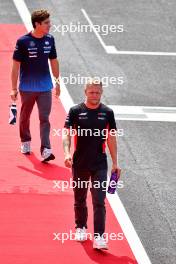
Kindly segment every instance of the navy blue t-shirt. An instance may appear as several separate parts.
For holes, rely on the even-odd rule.
[[[51,90],[53,87],[52,81],[49,69],[48,59],[53,59],[57,58],[54,38],[51,34],[47,34],[41,38],[36,38],[30,32],[25,35],[21,37],[17,40],[16,46],[13,55],[13,59],[21,62],[20,67],[20,78],[19,89],[22,91],[32,91],[36,92],[47,91]]]

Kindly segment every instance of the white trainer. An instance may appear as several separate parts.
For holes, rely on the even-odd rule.
[[[86,240],[87,240],[87,236],[86,229],[85,227],[81,228],[76,228],[75,239],[77,241],[82,242]]]
[[[30,143],[30,141],[25,141],[27,142],[21,142],[21,153],[26,154],[30,154],[31,150]]]
[[[101,237],[100,235],[94,238],[93,247],[95,249],[99,249],[108,250],[108,246],[106,240],[103,235]]]
[[[44,163],[50,161],[50,160],[54,160],[55,158],[55,157],[52,153],[51,149],[47,148],[44,148],[42,154],[42,158],[43,158],[42,162]]]

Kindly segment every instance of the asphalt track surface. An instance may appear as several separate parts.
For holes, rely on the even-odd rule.
[[[175,122],[147,122],[127,120],[118,120],[116,125],[124,130],[124,136],[119,138],[119,162],[123,170],[122,178],[124,183],[124,188],[118,190],[119,196],[152,263],[161,264],[176,264],[176,196],[175,159],[176,155]],[[47,223],[51,223],[50,233],[57,231],[58,221],[61,212],[66,211],[62,219],[70,217],[72,196],[68,198],[68,212],[62,205],[63,198],[54,195],[51,186],[49,189],[46,178],[53,175],[53,170],[46,174],[45,169],[36,161],[34,156],[30,160],[26,161],[16,153],[18,147],[17,128],[10,128],[6,125],[5,112],[8,116],[8,96],[5,92],[10,86],[8,71],[10,71],[10,56],[14,46],[15,39],[25,32],[21,19],[12,1],[1,1],[0,6],[1,12],[0,19],[2,39],[0,50],[4,59],[1,63],[1,88],[4,92],[1,98],[1,104],[3,111],[2,152],[4,153],[1,165],[1,203],[3,215],[1,219],[1,246],[2,255],[5,264],[10,263],[9,256],[14,263],[28,263],[26,259],[20,258],[14,248],[15,242],[19,241],[19,249],[30,258],[37,256],[37,247],[35,253],[35,248],[38,242],[42,251],[47,250],[41,242],[46,241],[45,232],[44,237],[36,235],[40,226],[44,229]],[[89,33],[67,33],[63,36],[60,32],[53,32],[56,41],[62,76],[67,76],[71,73],[86,76],[92,75],[97,76],[123,76],[125,81],[122,86],[112,85],[104,89],[103,101],[107,104],[116,105],[175,107],[176,98],[175,85],[175,56],[148,56],[107,54],[93,32]],[[82,1],[59,1],[25,1],[30,12],[37,8],[48,8],[52,15],[53,24],[57,25],[80,21],[83,25],[87,23],[81,9],[85,9],[94,24],[123,24],[125,29],[123,33],[113,33],[102,37],[107,45],[115,45],[117,49],[122,50],[168,52],[176,52],[175,45],[175,15],[176,5],[174,1],[112,1],[90,2]],[[67,88],[74,102],[78,103],[84,98],[82,85],[73,85],[68,84]],[[69,173],[63,166],[62,150],[54,166],[60,166],[63,177],[68,177]],[[54,119],[55,127],[64,122],[64,111],[60,105],[58,111],[63,111],[58,120]],[[93,255],[87,263],[103,263],[103,257]],[[25,170],[22,162],[27,162],[27,177],[18,171],[14,172],[13,161],[19,170]],[[35,226],[36,230],[31,228],[31,224],[44,216],[45,221]],[[128,260],[119,260],[112,256],[109,263],[128,263]],[[39,154],[37,131],[34,140],[34,150]],[[50,243],[49,251],[50,260],[56,261],[52,254],[55,250]],[[45,207],[53,206],[48,222]],[[35,179],[37,172],[45,180],[41,182]],[[33,128],[33,134],[37,129],[37,120],[34,119]],[[15,221],[6,226],[7,216]],[[54,137],[55,151],[60,149],[57,141]],[[44,263],[46,257],[42,252],[39,259]],[[88,244],[87,255],[92,256],[90,246]],[[34,234],[24,239],[25,232]],[[55,172],[53,179],[57,178],[57,168],[53,168]],[[33,199],[26,198],[26,193],[30,193]],[[62,256],[66,256],[68,252],[65,248]],[[133,254],[128,252],[133,262],[134,260]],[[116,250],[125,248],[120,244]],[[28,221],[33,214],[32,221]],[[22,246],[25,240],[26,247]],[[31,253],[27,248],[32,248]],[[30,167],[32,162],[34,168]],[[43,193],[44,198],[40,199]]]

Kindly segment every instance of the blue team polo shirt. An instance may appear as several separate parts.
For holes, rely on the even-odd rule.
[[[21,37],[17,40],[16,46],[13,55],[13,59],[21,62],[20,65],[20,77],[19,90],[24,91],[42,92],[51,90],[53,87],[52,81],[49,69],[48,59],[53,59],[57,58],[57,55],[55,45],[54,37],[48,33],[41,38],[36,38],[30,32],[25,35]]]

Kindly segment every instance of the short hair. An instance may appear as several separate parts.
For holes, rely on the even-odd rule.
[[[31,17],[31,21],[34,29],[35,28],[36,28],[35,22],[41,23],[41,22],[50,17],[50,13],[46,10],[44,9],[40,9],[42,10],[37,10],[33,11]]]
[[[85,89],[89,86],[94,85],[97,86],[95,85],[100,86],[101,86],[101,89],[103,87],[102,82],[100,78],[94,78],[96,77],[92,78],[90,77],[91,78],[87,78],[89,79],[87,80],[85,85]]]

